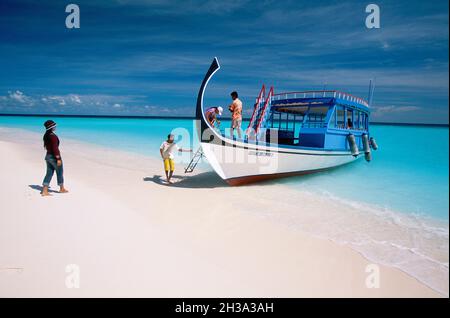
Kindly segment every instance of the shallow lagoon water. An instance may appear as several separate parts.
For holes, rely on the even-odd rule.
[[[370,134],[375,137],[381,149],[373,152],[373,159],[369,164],[362,158],[354,163],[325,172],[307,176],[289,178],[273,181],[292,187],[320,193],[328,193],[348,200],[375,205],[400,212],[424,215],[448,221],[449,197],[449,148],[448,127],[443,127],[372,125]],[[82,118],[64,117],[52,119],[58,122],[58,134],[63,138],[70,138],[155,157],[159,157],[159,146],[169,132],[174,131],[184,136],[179,141],[180,146],[197,148],[198,144],[192,119],[139,119],[117,118]],[[37,117],[9,117],[0,117],[0,126],[22,128],[37,132],[43,132],[42,122],[47,118]],[[228,126],[228,121],[223,121],[221,126]]]

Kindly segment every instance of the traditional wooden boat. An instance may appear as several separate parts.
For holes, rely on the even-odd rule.
[[[243,138],[228,137],[222,132],[211,126],[206,119],[203,104],[205,89],[213,76],[220,68],[219,61],[215,57],[204,79],[198,92],[196,113],[197,130],[203,154],[217,174],[230,185],[239,185],[274,178],[318,172],[352,162],[359,158],[361,149],[367,161],[371,161],[371,149],[377,149],[376,141],[369,135],[369,101],[342,92],[330,90],[281,93],[275,94],[272,86],[267,92],[264,84],[258,96],[250,122]]]

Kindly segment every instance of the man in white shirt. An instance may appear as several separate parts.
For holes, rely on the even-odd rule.
[[[174,156],[173,152],[175,151],[184,152],[192,152],[192,149],[186,149],[186,150],[178,147],[176,143],[174,141],[174,136],[173,134],[169,134],[167,140],[162,143],[160,147],[160,153],[164,163],[164,167],[167,181],[170,184],[174,183],[170,180],[173,174],[175,166],[174,163]]]

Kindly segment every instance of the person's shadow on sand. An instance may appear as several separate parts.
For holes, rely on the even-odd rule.
[[[143,180],[146,181],[150,181],[160,185],[171,186],[169,187],[192,188],[211,188],[226,187],[227,183],[224,181],[213,172],[205,172],[199,174],[190,176],[188,175],[173,175],[172,180],[175,183],[171,184],[167,183],[165,176],[159,175],[155,175],[152,177],[144,177]]]
[[[39,185],[29,185],[29,186],[31,189],[39,191],[41,193],[43,189],[43,187]],[[59,191],[57,191],[49,189],[49,191],[48,189],[49,193],[59,193]]]

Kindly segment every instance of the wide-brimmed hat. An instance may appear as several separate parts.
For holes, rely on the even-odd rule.
[[[55,127],[56,127],[56,123],[52,120],[47,120],[44,124],[44,125],[47,131],[48,130],[49,130]]]
[[[223,109],[223,108],[219,106],[218,108],[217,106],[217,108],[219,115],[222,115]]]

